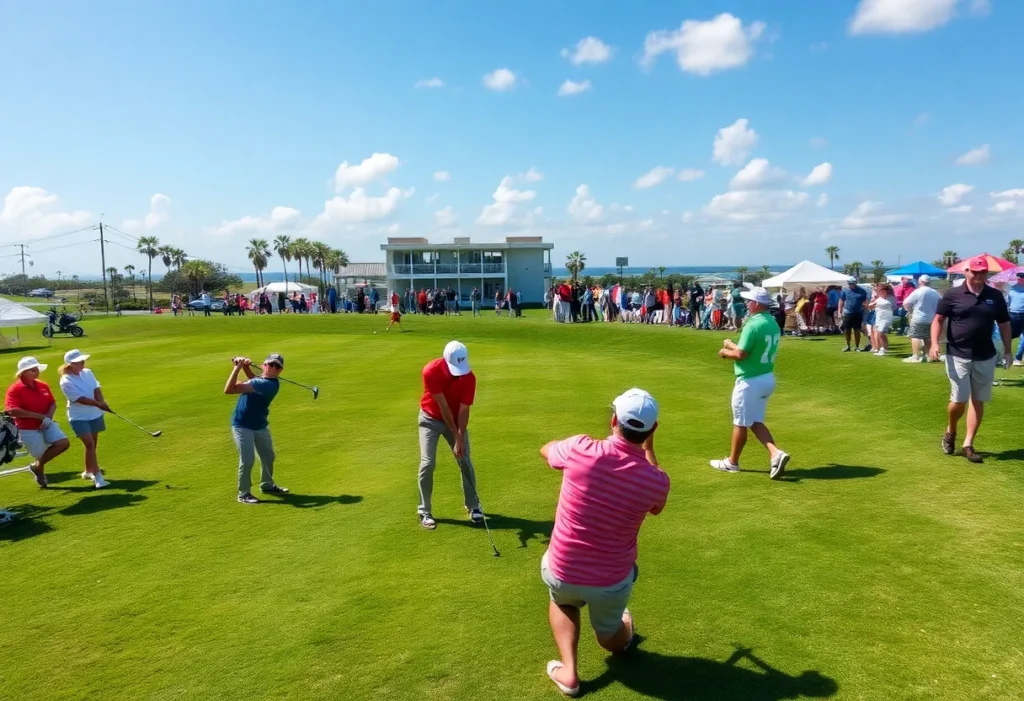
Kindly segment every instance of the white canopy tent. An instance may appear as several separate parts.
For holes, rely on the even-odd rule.
[[[283,292],[288,295],[296,293],[303,294],[308,294],[316,291],[316,287],[307,284],[289,281],[290,282],[272,282],[263,287],[253,291],[249,296],[257,296],[262,293],[271,294],[276,294]]]
[[[25,326],[37,326],[47,323],[48,316],[5,298],[0,298],[0,328],[15,328]],[[0,347],[9,347],[10,343],[4,337],[0,336]]]
[[[808,287],[840,284],[847,284],[848,276],[807,260],[804,260],[783,273],[767,279],[762,282],[762,287],[769,289],[782,289],[787,290],[803,286]]]

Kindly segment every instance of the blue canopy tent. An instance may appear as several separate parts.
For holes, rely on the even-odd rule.
[[[936,267],[923,261],[918,261],[893,270],[886,271],[887,277],[911,277],[915,280],[922,275],[926,274],[933,278],[945,279],[947,276],[947,271]]]

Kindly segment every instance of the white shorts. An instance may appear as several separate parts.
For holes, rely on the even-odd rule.
[[[38,459],[43,455],[50,445],[58,441],[67,438],[56,423],[51,423],[46,429],[36,430],[22,430],[19,432],[21,441],[32,457]]]
[[[749,428],[756,423],[764,423],[765,419],[768,400],[775,390],[775,378],[773,372],[750,378],[737,378],[732,396],[733,425]]]
[[[893,323],[893,317],[876,317],[874,328],[879,333],[888,334],[892,327]]]

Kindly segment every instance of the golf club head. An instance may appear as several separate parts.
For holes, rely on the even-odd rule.
[[[159,431],[152,432],[151,435],[156,438],[156,437],[160,437],[162,435],[162,431],[158,430]]]
[[[312,389],[313,399],[315,400],[318,398],[319,390],[318,386],[313,386]]]

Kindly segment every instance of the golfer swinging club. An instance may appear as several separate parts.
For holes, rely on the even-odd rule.
[[[273,353],[268,355],[262,366],[263,376],[258,376],[252,372],[250,358],[238,357],[233,359],[233,367],[224,389],[224,394],[240,394],[232,419],[232,433],[239,455],[238,482],[238,502],[245,504],[257,504],[261,502],[251,494],[251,473],[257,453],[261,464],[261,476],[260,489],[263,494],[287,495],[289,489],[276,485],[273,479],[273,469],[275,456],[268,421],[270,404],[280,389],[278,377],[283,370],[284,360],[280,354]],[[239,372],[244,372],[248,379],[242,383],[238,381]]]
[[[442,357],[429,362],[422,371],[424,390],[421,400],[418,423],[419,431],[420,461],[418,477],[420,500],[418,511],[421,526],[429,531],[437,528],[432,514],[431,502],[438,441],[442,436],[452,449],[461,471],[465,505],[473,524],[480,524],[485,521],[476,491],[474,470],[470,458],[470,445],[467,429],[471,405],[475,399],[476,378],[470,368],[467,347],[459,341],[451,341],[446,345]]]
[[[773,436],[764,422],[768,400],[775,390],[774,366],[778,354],[782,331],[770,313],[771,297],[764,288],[755,288],[741,293],[746,302],[749,315],[743,326],[738,345],[727,338],[719,355],[722,359],[735,360],[736,381],[732,396],[733,428],[729,457],[709,462],[712,467],[723,472],[740,472],[739,461],[747,440],[748,430],[752,430],[757,438],[770,451],[770,479],[779,479],[791,457],[775,445]]]

